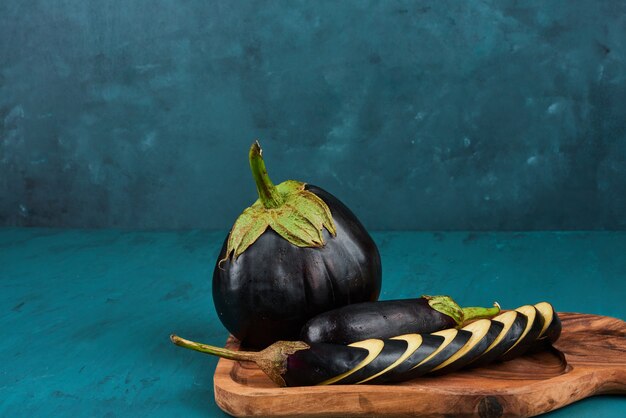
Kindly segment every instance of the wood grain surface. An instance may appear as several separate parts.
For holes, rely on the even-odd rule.
[[[519,358],[511,361],[459,372],[440,377],[425,377],[394,385],[348,385],[283,388],[277,387],[253,364],[220,359],[214,377],[215,399],[220,408],[231,415],[243,417],[268,417],[272,416],[291,417],[340,417],[477,416],[481,417],[534,416],[559,408],[581,399],[598,394],[626,394],[626,323],[619,319],[588,314],[560,313],[563,325],[562,334],[553,349]],[[228,348],[237,349],[238,343],[232,337],[227,343]]]

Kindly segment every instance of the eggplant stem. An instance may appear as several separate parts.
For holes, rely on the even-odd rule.
[[[170,335],[170,339],[175,345],[196,351],[217,356],[222,358],[239,361],[249,361],[256,362],[259,357],[259,352],[236,351],[210,345],[199,343],[182,338],[174,334]]]
[[[249,161],[253,177],[255,181],[259,197],[259,199],[265,208],[269,209],[281,206],[284,202],[283,198],[276,187],[270,179],[266,169],[262,154],[262,150],[257,139],[252,145],[249,152]]]
[[[308,349],[310,347],[306,343],[299,341],[279,341],[259,352],[237,351],[195,342],[180,337],[172,333],[170,340],[176,345],[196,351],[217,356],[223,358],[238,361],[250,361],[256,363],[259,368],[273,381],[280,386],[287,386],[282,376],[286,373],[288,356],[300,350]]]
[[[479,307],[469,307],[463,308],[463,325],[471,321],[482,319],[489,319],[496,315],[500,313],[501,309],[499,303],[495,302],[493,307],[489,308]]]

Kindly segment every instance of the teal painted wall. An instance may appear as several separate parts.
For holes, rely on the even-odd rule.
[[[626,223],[626,2],[614,1],[538,2],[494,1],[181,1],[7,0],[0,2],[0,225],[159,228],[228,228],[241,210],[253,200],[255,191],[247,168],[246,151],[253,139],[260,138],[274,180],[293,178],[315,183],[335,194],[353,209],[370,229],[625,229]]]

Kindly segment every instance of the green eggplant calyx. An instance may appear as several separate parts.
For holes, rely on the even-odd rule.
[[[180,337],[176,335],[172,334],[169,339],[176,345],[196,351],[201,352],[236,361],[250,361],[256,363],[263,372],[273,381],[280,386],[284,387],[286,384],[282,376],[286,373],[288,356],[298,351],[310,348],[306,343],[299,341],[279,341],[259,352],[237,351],[195,342]]]
[[[262,156],[262,151],[257,140],[251,147],[249,156],[252,173],[257,186],[259,198],[238,217],[228,237],[227,248],[224,261],[234,254],[234,259],[238,257],[264,233],[268,227],[292,244],[299,247],[321,247],[325,244],[322,232],[325,227],[332,236],[336,236],[336,228],[329,207],[323,200],[313,193],[305,189],[305,183],[291,180],[275,185],[270,181]]]
[[[422,297],[426,299],[429,303],[430,307],[439,312],[448,316],[453,319],[458,326],[462,325],[464,321],[464,315],[463,310],[451,297],[443,295],[433,296],[423,295]]]
[[[459,328],[467,323],[478,319],[491,318],[500,313],[501,309],[499,304],[495,302],[493,307],[489,308],[479,307],[471,307],[461,308],[453,299],[448,296],[441,295],[437,296],[431,296],[425,295],[421,297],[426,299],[431,307],[437,311],[446,315],[453,319]]]

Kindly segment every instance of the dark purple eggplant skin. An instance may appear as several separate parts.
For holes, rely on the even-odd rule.
[[[410,355],[406,360],[388,372],[369,381],[368,384],[377,384],[401,382],[421,376],[423,373],[416,371],[413,367],[421,362],[433,353],[444,342],[444,336],[424,334],[422,337],[422,343],[417,350]]]
[[[290,355],[287,359],[287,365],[283,378],[287,386],[313,386],[353,369],[361,362],[365,359],[368,354],[368,350],[356,347],[342,346],[321,343],[312,345],[308,349],[298,351]]]
[[[513,346],[524,331],[527,325],[528,317],[522,313],[518,313],[512,325],[499,344],[490,351],[486,353],[484,353],[476,359],[470,363],[470,367],[479,367],[487,365],[497,360]]]
[[[497,321],[491,321],[489,329],[482,339],[460,359],[442,368],[431,373],[432,376],[444,375],[461,369],[465,367],[473,361],[480,357],[485,351],[495,340],[502,330],[504,326],[503,324]]]
[[[546,331],[541,337],[538,341],[545,341],[551,344],[555,343],[559,338],[561,334],[562,328],[561,320],[556,312],[555,312],[551,323],[548,327]]]
[[[545,350],[552,346],[560,337],[562,328],[561,321],[556,312],[554,312],[552,321],[548,327],[543,335],[533,343],[531,347],[528,351],[528,353],[534,353]]]
[[[304,324],[311,318],[319,314],[348,304],[377,300],[380,292],[382,271],[379,252],[373,240],[353,213],[335,197],[319,187],[307,184],[306,189],[318,196],[329,206],[338,234],[334,238],[324,228],[323,235],[326,244],[320,248],[300,248],[290,243],[269,228],[247,249],[236,259],[231,258],[221,263],[216,263],[213,276],[213,298],[218,317],[231,334],[241,341],[244,347],[263,348],[279,340],[297,340]],[[217,260],[225,259],[226,240]]]
[[[554,312],[552,321],[548,327],[545,332],[537,341],[537,343],[542,344],[552,344],[556,342],[559,338],[561,334],[562,328],[561,320],[556,312]]]
[[[385,340],[383,348],[377,357],[370,363],[361,369],[336,382],[336,384],[355,384],[373,375],[382,371],[397,360],[407,349],[407,342],[403,340]]]
[[[416,377],[427,374],[434,368],[444,362],[462,348],[468,341],[471,337],[472,333],[462,330],[458,330],[457,334],[450,343],[433,357],[431,359],[420,365],[411,369],[411,373]]]
[[[544,324],[544,317],[537,311],[532,325],[529,331],[516,345],[506,352],[499,359],[503,361],[508,361],[519,357],[528,351],[536,343]]]
[[[356,303],[323,313],[315,317],[306,323],[300,335],[301,340],[308,343],[324,342],[328,343],[345,344],[372,338],[384,339],[406,334],[422,333],[430,333],[457,326],[456,322],[449,316],[434,309],[429,305],[428,300],[422,297],[411,299]]]

